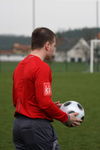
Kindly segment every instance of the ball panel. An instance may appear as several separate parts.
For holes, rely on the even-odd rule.
[[[71,104],[71,102],[68,102],[64,103],[64,106],[67,106]]]
[[[83,110],[83,106],[82,108],[81,104],[78,103],[77,105],[79,109]]]
[[[75,111],[69,111],[68,114],[75,113]]]
[[[82,122],[84,119],[84,115],[83,117],[81,117]]]

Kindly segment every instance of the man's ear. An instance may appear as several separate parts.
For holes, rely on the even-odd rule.
[[[47,41],[44,46],[46,51],[48,51],[50,47],[50,43]]]

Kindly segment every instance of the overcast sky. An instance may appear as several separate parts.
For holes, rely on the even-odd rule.
[[[97,0],[35,0],[35,27],[39,27],[44,26],[49,28],[56,32],[56,31],[60,30],[60,31],[64,30],[80,28],[87,27],[96,27],[96,2]],[[28,35],[30,36],[33,29],[33,0],[0,0],[0,34],[11,34],[24,35]],[[100,0],[98,0],[99,3],[99,19],[100,17]],[[99,26],[100,24],[100,18],[99,20]]]

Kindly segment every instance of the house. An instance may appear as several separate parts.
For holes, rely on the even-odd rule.
[[[66,52],[62,51],[56,52],[55,57],[55,61],[61,62],[65,61],[70,62],[84,62],[89,61],[90,57],[90,48],[87,42],[83,39],[83,38],[79,40],[77,44],[76,42],[76,45]]]
[[[0,50],[0,55],[7,55],[8,56],[13,54],[13,51],[11,50]]]
[[[13,53],[15,54],[19,54],[24,55],[29,53],[31,49],[31,46],[29,45],[25,45],[18,43],[14,43],[13,48]]]
[[[13,62],[16,61],[14,62],[18,61],[18,62],[22,60],[22,58],[23,60],[25,56],[30,52],[31,46],[29,45],[25,45],[17,43],[16,42],[13,46],[13,49],[11,50],[0,50],[0,62],[4,62],[2,61],[6,62],[10,61],[8,62]]]
[[[88,61],[90,56],[89,57],[90,53],[90,48],[87,42],[82,38],[83,39],[80,39],[76,45],[70,50],[65,53],[67,53],[66,56],[66,61],[71,62],[84,62]]]

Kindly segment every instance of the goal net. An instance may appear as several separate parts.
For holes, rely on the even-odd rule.
[[[90,53],[90,71],[91,73],[95,72],[99,72],[100,70],[100,40],[96,39],[92,40],[91,39]]]

